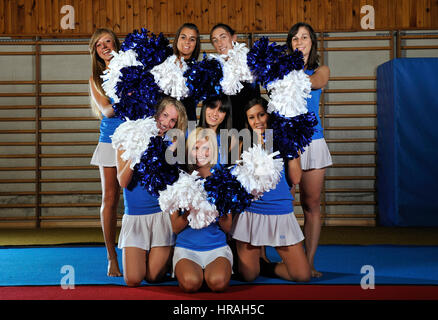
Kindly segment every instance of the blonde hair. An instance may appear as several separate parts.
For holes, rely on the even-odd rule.
[[[105,28],[96,29],[91,38],[89,44],[89,49],[91,57],[92,65],[92,81],[99,93],[105,96],[106,95],[102,87],[102,80],[100,77],[103,73],[106,68],[105,61],[98,56],[96,49],[96,44],[101,37],[106,34],[110,35],[113,39],[115,51],[119,52],[120,48],[120,42],[116,35],[112,30]],[[91,108],[98,118],[102,119],[101,113],[98,108],[94,100],[90,99]]]
[[[218,160],[218,152],[217,135],[211,128],[207,128],[198,127],[190,133],[186,141],[187,168],[187,172],[192,172],[197,169],[196,163],[196,159],[193,159],[191,152],[196,145],[197,142],[205,139],[209,144],[211,158],[210,156],[210,167],[214,166]]]
[[[170,97],[166,97],[161,100],[157,106],[155,116],[157,120],[161,114],[164,110],[166,106],[171,105],[173,105],[177,111],[178,115],[178,119],[176,124],[174,128],[177,129],[182,130],[180,131],[185,132],[187,128],[188,124],[187,116],[185,107],[184,106],[181,102],[176,99]]]

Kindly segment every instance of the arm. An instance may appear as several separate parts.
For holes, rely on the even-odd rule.
[[[235,161],[240,159],[241,157],[241,152],[242,146],[243,144],[241,140],[239,143],[239,139],[232,135],[229,148],[229,153],[231,156],[231,163],[235,163]],[[217,160],[220,161],[220,159]]]
[[[302,173],[300,159],[299,157],[295,159],[293,159],[288,161],[287,166],[288,164],[288,171],[287,169],[289,180],[290,178],[290,182],[295,185],[299,184],[301,179]]]
[[[232,222],[232,215],[233,214],[229,213],[225,215],[220,217],[219,220],[219,225],[225,233],[227,233],[231,230]]]
[[[327,84],[329,79],[330,73],[330,69],[326,66],[324,65],[319,67],[315,70],[314,74],[310,76],[311,85],[312,89],[319,89],[324,88]]]
[[[131,160],[126,161],[121,158],[122,150],[117,150],[117,157],[116,161],[117,173],[117,178],[121,187],[126,188],[129,184],[132,178],[133,172],[134,171],[130,168]]]
[[[177,210],[170,215],[170,216],[172,228],[172,231],[176,234],[180,233],[188,224],[188,220],[187,217],[189,213],[189,211],[186,211],[184,214],[180,215]]]
[[[100,93],[97,89],[95,84],[92,78],[91,79],[90,77],[89,82],[91,97],[96,105],[97,105],[102,114],[106,117],[113,117],[114,115],[114,111],[110,102],[108,98]]]

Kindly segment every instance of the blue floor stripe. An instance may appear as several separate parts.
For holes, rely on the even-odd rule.
[[[312,279],[311,284],[345,284],[360,285],[362,277],[370,276],[369,269],[361,271],[362,266],[372,266],[375,274],[375,284],[414,285],[438,285],[438,246],[405,246],[383,245],[362,246],[350,245],[320,245],[315,259],[316,268],[324,274],[321,279]],[[106,249],[102,246],[52,247],[6,248],[0,249],[0,286],[47,285],[60,285],[63,278],[65,283],[69,284],[65,279],[71,279],[74,269],[74,279],[75,285],[124,285],[123,278],[111,278],[106,276]],[[288,284],[292,283],[283,280],[260,277],[253,284]],[[273,261],[279,261],[279,256],[273,248],[267,248],[267,255]],[[177,285],[175,279],[160,284],[162,285]],[[232,279],[231,286],[243,283]],[[61,273],[63,266],[70,266],[65,273]],[[118,252],[120,267],[122,254],[120,250]]]

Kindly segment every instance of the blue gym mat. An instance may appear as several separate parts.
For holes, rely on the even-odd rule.
[[[390,285],[438,285],[438,246],[410,246],[376,245],[365,246],[351,245],[320,245],[315,260],[317,269],[323,272],[323,278],[314,279],[308,284],[347,284],[360,285],[362,278],[367,279],[374,273],[375,285],[383,284]],[[74,279],[75,285],[125,285],[122,277],[114,278],[106,277],[106,249],[102,246],[56,246],[54,247],[27,247],[23,248],[11,247],[0,248],[0,286],[54,285],[67,284],[65,278]],[[291,284],[292,282],[272,278],[258,277],[252,284]],[[271,261],[278,261],[279,257],[273,248],[267,248],[267,254]],[[176,279],[160,283],[159,285],[177,285]],[[230,285],[242,284],[242,282],[232,279]],[[119,249],[118,254],[120,267],[122,254]]]

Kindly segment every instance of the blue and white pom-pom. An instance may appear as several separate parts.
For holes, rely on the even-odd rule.
[[[243,153],[241,162],[233,168],[227,168],[223,166],[217,166],[211,169],[212,174],[205,179],[200,179],[195,170],[191,175],[181,171],[179,178],[173,185],[168,185],[166,190],[160,192],[159,202],[162,211],[172,213],[179,210],[186,210],[190,211],[188,218],[190,226],[195,229],[203,228],[215,221],[217,217],[230,213],[241,213],[255,200],[264,193],[274,189],[280,180],[283,167],[283,160],[275,158],[280,152],[269,154],[260,145],[256,145]]]
[[[173,185],[169,185],[166,190],[160,192],[159,201],[160,207],[163,213],[179,214],[176,211],[183,210],[190,211],[187,217],[189,226],[195,229],[200,229],[206,227],[215,221],[218,215],[218,213],[214,205],[207,201],[207,195],[204,189],[203,180],[198,176],[198,172],[194,171],[191,175],[181,171],[179,178]]]
[[[255,199],[259,198],[263,193],[274,189],[280,180],[283,167],[283,160],[280,158],[275,158],[279,153],[278,151],[274,153],[269,154],[261,145],[257,144],[242,153],[241,159],[238,163],[232,170],[231,172],[243,186],[247,192],[253,195]]]
[[[126,36],[119,53],[114,53],[109,65],[109,70],[105,71],[102,77],[104,79],[102,86],[107,96],[113,100],[113,108],[116,117],[134,120],[153,115],[156,112],[154,108],[163,95],[153,76],[150,72],[153,67],[162,63],[172,54],[172,50],[167,39],[161,34],[158,36],[149,33],[146,29],[142,28],[140,32],[136,30]]]
[[[118,103],[120,100],[116,93],[116,89],[117,83],[122,80],[120,79],[122,75],[121,70],[126,67],[137,66],[142,66],[141,62],[137,61],[137,53],[131,49],[126,51],[120,51],[119,53],[112,51],[113,58],[111,59],[107,70],[105,70],[101,76],[103,80],[102,87],[108,97],[112,99],[114,103]]]
[[[269,43],[268,38],[263,37],[256,42],[248,55],[248,65],[252,72],[256,75],[258,82],[262,84],[268,91],[270,98],[268,105],[268,113],[277,112],[281,115],[290,118],[307,112],[307,103],[306,98],[310,97],[311,87],[311,83],[309,78],[303,71],[304,64],[302,52],[296,50],[291,54],[287,54],[287,46],[274,43]]]
[[[173,55],[167,58],[164,62],[152,68],[151,72],[154,77],[155,81],[163,92],[168,95],[179,100],[188,96],[189,90],[186,84],[187,79],[184,77],[184,73],[187,71],[188,67],[187,63],[182,59],[180,60],[177,56]]]
[[[112,136],[111,135],[113,148],[117,150],[119,149],[124,151],[120,158],[126,161],[131,160],[130,168],[133,169],[135,165],[139,163],[143,154],[147,149],[151,138],[155,136],[159,133],[155,119],[152,117],[132,121],[128,119],[117,128]]]
[[[228,51],[227,55],[211,55],[215,58],[218,59],[221,64],[223,73],[223,78],[220,82],[223,92],[227,95],[235,95],[241,91],[243,87],[242,82],[249,82],[251,83],[255,81],[255,79],[250,70],[247,63],[247,55],[249,50],[244,43],[233,42],[233,48]]]
[[[122,69],[141,65],[146,72],[156,65],[163,62],[171,52],[168,41],[161,33],[158,37],[153,34],[150,34],[146,29],[142,28],[139,33],[136,29],[126,37],[118,53],[114,51],[112,53],[113,57],[108,65],[108,69],[104,71],[102,76],[103,82],[102,86],[106,94],[109,98],[113,99],[114,103],[118,103],[121,99],[117,94],[116,89],[117,83],[121,81]]]
[[[281,156],[286,159],[291,159],[299,157],[299,153],[311,142],[314,131],[314,127],[317,123],[316,117],[312,112],[308,112],[306,99],[310,96],[311,88],[310,78],[303,72],[304,64],[303,55],[298,49],[287,55],[287,46],[276,45],[276,43],[269,43],[269,39],[263,36],[260,40],[256,41],[253,47],[248,54],[248,65],[250,69],[256,77],[258,83],[262,84],[268,91],[270,98],[267,111],[271,114],[271,126],[274,131],[274,142],[276,149],[280,151]]]
[[[305,74],[303,70],[293,70],[282,79],[271,82],[266,86],[270,94],[270,99],[268,103],[268,113],[276,112],[288,118],[297,116],[308,112],[306,99],[310,97],[311,87],[311,83],[309,77]]]
[[[231,173],[231,169],[220,165],[218,165],[211,169],[212,174],[205,179],[204,184],[204,188],[207,193],[207,200],[211,203],[215,205],[220,217],[230,213],[241,213],[250,205],[254,198],[252,194],[248,193],[242,184],[238,180],[236,176]]]

